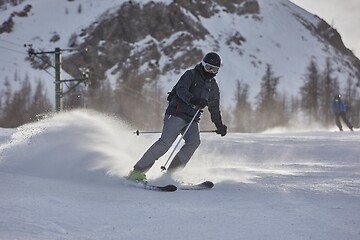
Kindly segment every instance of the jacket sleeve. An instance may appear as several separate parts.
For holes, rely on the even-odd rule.
[[[222,120],[220,109],[220,93],[218,85],[215,80],[214,78],[213,81],[211,85],[211,93],[209,97],[208,104],[208,110],[209,110],[212,122],[216,125],[216,127],[223,125]]]
[[[176,85],[176,93],[179,98],[186,103],[189,104],[190,100],[193,96],[191,92],[189,90],[192,84],[193,79],[191,77],[191,70],[188,70],[183,74]]]

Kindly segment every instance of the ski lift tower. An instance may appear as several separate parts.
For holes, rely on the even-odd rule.
[[[29,57],[39,57],[36,55],[45,54],[54,54],[55,56],[55,66],[53,66],[55,69],[55,112],[59,112],[63,110],[63,102],[62,100],[63,96],[70,92],[77,86],[81,83],[83,83],[86,85],[90,84],[89,79],[89,71],[86,67],[81,69],[82,73],[82,77],[78,79],[70,79],[62,80],[61,77],[61,69],[62,65],[61,52],[64,51],[73,51],[77,49],[61,49],[57,47],[54,51],[39,52],[35,52],[35,50],[33,49],[31,44],[27,46],[25,43],[24,47],[29,47],[28,51]],[[65,82],[76,82],[76,84],[75,84],[64,93],[63,90],[63,85],[61,85]],[[43,62],[44,60],[40,58]]]
[[[55,53],[55,108],[56,112],[58,112],[62,111],[63,107],[62,96],[63,89],[61,88],[63,87],[61,81],[61,49],[59,48],[55,48],[54,55]]]

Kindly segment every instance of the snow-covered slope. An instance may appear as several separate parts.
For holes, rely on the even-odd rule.
[[[315,26],[319,23],[320,19],[293,4],[286,0],[278,0],[274,1],[258,0],[261,13],[257,16],[246,15],[240,16],[235,14],[229,15],[224,11],[209,19],[202,18],[201,22],[210,33],[205,41],[197,43],[204,52],[216,49],[223,58],[225,64],[218,75],[225,105],[230,104],[234,98],[233,92],[236,87],[236,81],[241,80],[250,85],[251,99],[259,92],[261,78],[265,75],[266,64],[270,64],[276,76],[280,76],[280,93],[285,92],[290,95],[296,95],[303,84],[303,77],[312,58],[319,64],[319,70],[324,69],[327,57],[331,58],[336,70],[336,75],[343,86],[349,75],[355,76],[355,71],[349,68],[350,60],[338,53],[338,51],[305,27],[298,16]],[[239,46],[226,44],[237,30],[247,40]]]
[[[123,178],[146,149],[158,136],[157,134],[137,136],[133,134],[131,129],[119,120],[90,111],[73,111],[15,129],[0,129],[0,239],[36,240],[47,239],[236,239],[254,240],[259,239],[280,240],[326,239],[333,240],[343,239],[358,240],[360,235],[360,164],[358,160],[360,137],[359,132],[312,131],[306,132],[285,132],[254,134],[229,134],[223,138],[212,134],[202,134],[202,144],[185,170],[175,176],[179,181],[196,182],[207,179],[215,182],[215,188],[209,191],[177,191],[173,193],[154,192],[131,187]],[[151,182],[166,182],[161,177],[160,167],[168,156],[164,156],[147,174]]]
[[[52,91],[47,91],[52,100],[55,96],[53,83],[55,74],[53,69],[49,68],[50,74],[42,70],[36,70],[31,67],[29,61],[25,61],[28,48],[24,48],[24,44],[28,45],[31,44],[36,51],[54,51],[56,47],[64,48],[68,48],[69,40],[73,34],[80,34],[81,30],[97,20],[102,15],[107,12],[111,14],[111,10],[115,9],[126,1],[108,0],[54,1],[30,0],[26,0],[14,7],[6,3],[0,11],[0,23],[7,21],[14,12],[21,12],[27,5],[31,5],[30,13],[26,17],[13,16],[14,27],[12,32],[0,34],[0,73],[1,71],[0,83],[2,83],[7,75],[11,79],[16,71],[22,79],[27,73],[31,79],[39,78],[44,80]],[[76,78],[77,76],[72,77],[64,71],[62,71],[62,79]],[[50,41],[55,34],[60,35],[60,39],[55,42]],[[54,66],[54,57],[50,55],[53,64]],[[66,58],[66,53],[62,56]]]
[[[231,14],[225,9],[219,7],[219,11],[213,16],[209,18],[194,15],[189,11],[182,10],[188,17],[201,24],[209,33],[204,39],[194,41],[190,47],[200,49],[204,52],[216,50],[222,55],[224,64],[218,76],[223,98],[223,104],[232,106],[236,81],[241,80],[250,85],[250,96],[252,100],[259,91],[261,78],[264,75],[267,63],[272,66],[276,76],[280,76],[280,92],[286,92],[290,95],[296,95],[303,82],[303,76],[311,59],[315,59],[322,71],[328,56],[332,61],[335,74],[343,86],[349,76],[355,77],[358,71],[353,65],[349,57],[345,56],[333,47],[325,40],[309,28],[317,26],[320,19],[293,4],[287,0],[277,0],[271,1],[259,0],[260,14],[247,14],[243,15]],[[0,57],[1,65],[0,69],[2,78],[6,76],[12,77],[16,70],[23,76],[28,73],[32,78],[39,77],[46,80],[50,89],[49,93],[53,94],[53,77],[44,71],[31,69],[29,62],[25,62],[26,50],[22,44],[32,44],[35,49],[52,50],[56,47],[67,48],[69,44],[69,39],[75,34],[80,37],[82,30],[94,23],[99,23],[105,18],[110,18],[125,1],[94,1],[90,0],[68,1],[45,1],[27,0],[15,7],[6,6],[7,10],[1,9],[0,23],[6,21],[12,13],[21,11],[29,3],[32,7],[27,17],[13,16],[14,25],[12,33],[1,33],[0,38]],[[160,43],[148,35],[138,42],[132,43],[134,50],[138,48],[145,49],[148,42],[158,44],[159,51],[163,52],[160,45],[168,42],[172,42],[182,34],[178,33]],[[159,76],[165,92],[169,90],[180,76],[181,72],[175,70]],[[171,55],[176,57],[169,59],[165,54],[154,60],[158,62],[160,71],[164,69],[166,64],[187,52],[178,52]],[[114,72],[106,75],[113,82],[117,80],[119,73]],[[240,35],[246,40],[239,43],[229,40]],[[114,66],[102,70],[109,73],[119,63],[114,60]],[[60,36],[59,40],[55,42],[50,41],[56,34]],[[147,69],[147,63],[139,67],[140,72]],[[79,44],[86,38],[78,38]],[[171,1],[152,1],[157,2],[171,3]],[[145,4],[150,1],[133,2]],[[72,78],[64,73],[63,78]],[[107,56],[109,61],[114,56]]]

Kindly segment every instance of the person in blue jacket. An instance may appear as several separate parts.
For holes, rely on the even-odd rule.
[[[222,61],[220,56],[214,52],[209,52],[203,57],[202,61],[193,68],[186,71],[180,78],[169,94],[168,100],[169,104],[165,112],[165,114],[161,136],[144,154],[134,166],[132,171],[130,171],[128,178],[137,181],[146,181],[146,177],[145,173],[152,167],[156,160],[165,154],[170,148],[177,138],[179,134],[183,134],[190,122],[191,124],[183,137],[185,143],[174,157],[167,170],[167,172],[171,173],[177,170],[184,168],[200,144],[200,137],[198,124],[202,110],[198,110],[208,107],[212,121],[216,127],[216,133],[224,137],[227,133],[227,126],[223,124],[219,105],[220,101],[220,93],[218,85],[214,77],[216,76],[220,68]],[[191,122],[194,117],[194,121]]]
[[[349,120],[347,119],[346,114],[346,108],[344,103],[341,98],[341,96],[340,94],[336,94],[333,99],[332,104],[332,111],[335,115],[335,121],[340,131],[343,131],[342,125],[340,120],[340,116],[341,117],[350,130],[353,131],[353,127]]]

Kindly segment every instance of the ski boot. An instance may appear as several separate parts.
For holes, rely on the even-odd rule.
[[[141,172],[137,170],[133,169],[134,170],[131,170],[128,176],[128,179],[131,180],[138,182],[147,182],[146,176],[145,173]]]

